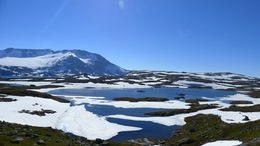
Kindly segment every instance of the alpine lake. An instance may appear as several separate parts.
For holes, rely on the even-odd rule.
[[[110,101],[117,97],[132,97],[136,98],[149,97],[158,97],[167,98],[170,100],[178,100],[175,98],[181,95],[185,96],[185,100],[190,99],[201,99],[204,97],[210,98],[212,100],[218,100],[222,97],[232,96],[236,94],[236,92],[232,91],[217,90],[211,89],[204,89],[184,88],[163,87],[159,88],[127,89],[94,88],[76,89],[62,89],[50,91],[49,93],[62,96],[66,95],[71,96],[78,96],[105,97],[101,100],[106,100]],[[113,141],[120,142],[127,140],[142,138],[161,139],[170,138],[175,130],[181,126],[167,126],[151,122],[127,120],[115,118],[107,118],[107,121],[121,125],[139,127],[143,129],[138,131],[121,132],[109,140]],[[138,117],[146,117],[144,113],[160,111],[164,109],[163,108],[118,108],[113,106],[103,105],[99,105],[84,103],[86,110],[100,116],[119,115],[124,115]]]

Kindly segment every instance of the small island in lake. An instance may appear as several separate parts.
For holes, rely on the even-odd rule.
[[[118,98],[114,98],[113,100],[118,101],[122,101],[137,102],[145,102],[143,101],[150,102],[160,102],[169,101],[169,100],[168,98],[156,97],[145,97],[141,98],[127,97],[116,97]]]

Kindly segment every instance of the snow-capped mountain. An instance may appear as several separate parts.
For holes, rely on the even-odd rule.
[[[92,53],[82,50],[69,50],[55,51],[48,49],[41,50],[31,49],[19,49],[9,48],[4,50],[0,50],[0,76],[3,77],[30,77],[28,76],[37,77],[45,77],[62,76],[82,74],[97,75],[97,76],[108,75],[112,76],[117,75],[123,75],[129,72],[128,71],[110,62],[100,55]]]

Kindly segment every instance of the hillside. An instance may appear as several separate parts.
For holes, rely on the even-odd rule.
[[[99,76],[106,75],[110,76],[123,75],[127,73],[128,71],[110,62],[100,55],[98,54],[92,53],[82,50],[69,50],[55,51],[48,49],[43,50],[29,49],[19,49],[9,48],[4,50],[0,50],[0,76],[3,77],[57,77],[73,75],[82,74],[86,74]]]

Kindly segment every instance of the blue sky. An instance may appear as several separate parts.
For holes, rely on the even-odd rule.
[[[112,62],[126,69],[136,69],[205,72],[227,71],[260,77],[260,1],[258,0],[0,0],[0,49],[4,49],[9,47],[43,49],[47,48],[56,50],[65,49],[80,49],[100,54]]]

